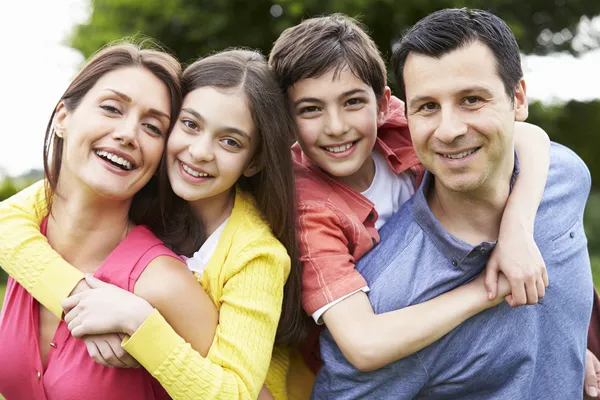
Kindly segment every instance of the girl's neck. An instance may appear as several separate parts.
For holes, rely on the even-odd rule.
[[[61,190],[60,181],[53,199],[51,211],[48,220],[46,235],[51,246],[67,261],[85,273],[93,273],[126,236],[133,226],[130,222],[128,215],[132,200],[110,200],[95,193],[86,188],[79,188],[75,190]],[[63,195],[68,192],[68,196]]]
[[[235,203],[235,188],[230,189],[230,190],[208,199],[200,199],[189,203],[194,214],[204,225],[206,233],[206,237],[208,237],[226,220],[230,217]]]

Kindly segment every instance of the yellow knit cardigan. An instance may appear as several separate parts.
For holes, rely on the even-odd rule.
[[[153,375],[174,399],[255,399],[264,382],[276,400],[286,399],[286,379],[289,366],[289,353],[287,349],[273,347],[283,299],[283,288],[290,271],[290,260],[285,248],[275,237],[255,206],[252,196],[238,189],[232,213],[219,241],[217,249],[203,272],[200,283],[219,311],[219,322],[213,343],[206,358],[194,350],[172,328],[156,310],[131,337],[124,340],[123,347]],[[83,277],[82,273],[62,259],[49,245],[45,237],[40,234],[39,225],[47,213],[43,182],[39,182],[0,204],[0,265],[43,305],[60,318],[62,311],[60,303]]]

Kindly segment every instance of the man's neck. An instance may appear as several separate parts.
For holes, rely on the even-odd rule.
[[[484,242],[497,241],[504,210],[510,193],[510,186],[514,160],[509,171],[507,166],[493,176],[488,177],[487,182],[476,190],[467,192],[459,192],[450,190],[441,184],[439,180],[435,179],[427,195],[427,200],[431,211],[446,231],[466,242],[475,245]]]

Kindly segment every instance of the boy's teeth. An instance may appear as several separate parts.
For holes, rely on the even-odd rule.
[[[466,151],[458,154],[452,155],[444,155],[444,157],[452,159],[459,159],[467,156],[468,155],[472,154],[477,149],[471,149],[473,150]]]
[[[353,142],[345,145],[339,146],[329,147],[325,147],[325,148],[328,152],[337,153],[345,151],[351,148],[354,144]]]
[[[101,157],[109,160],[123,167],[123,169],[127,170],[131,170],[133,166],[130,162],[114,154],[104,151],[96,151],[96,154]]]
[[[183,169],[189,174],[195,177],[209,177],[210,175],[206,173],[201,173],[196,171],[189,167],[185,164],[182,163]]]

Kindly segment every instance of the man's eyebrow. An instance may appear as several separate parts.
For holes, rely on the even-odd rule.
[[[461,90],[456,93],[457,96],[463,96],[471,94],[478,93],[483,94],[488,97],[492,97],[493,95],[492,91],[486,87],[477,85],[465,88]],[[408,106],[411,107],[414,103],[418,103],[435,102],[436,100],[433,96],[424,95],[422,96],[418,96],[411,98],[408,102]]]
[[[108,88],[107,90],[114,93],[115,94],[123,100],[128,103],[131,103],[132,101],[131,97],[123,93],[113,89]],[[170,120],[170,116],[167,114],[163,112],[153,108],[149,108],[149,113],[155,115],[159,117],[163,117]]]
[[[246,137],[248,141],[252,141],[250,135],[243,131],[237,128],[228,126],[226,126],[221,130],[227,132],[234,134],[237,134]],[[194,116],[198,121],[202,122],[206,121],[205,120],[199,112],[191,108],[183,108],[182,111],[186,112]]]

